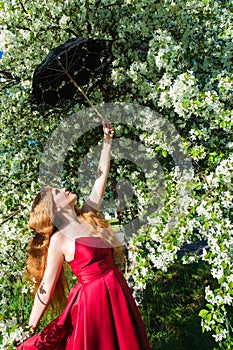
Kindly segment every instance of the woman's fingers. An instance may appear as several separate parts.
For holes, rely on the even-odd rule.
[[[110,137],[112,138],[114,134],[114,129],[112,125],[105,119],[103,119],[102,122],[104,135],[108,136],[106,137]]]
[[[111,123],[107,121],[109,120],[105,119],[102,119],[102,124],[104,129],[105,128],[112,129],[113,128]]]

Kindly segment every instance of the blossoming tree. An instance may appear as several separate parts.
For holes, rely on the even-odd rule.
[[[170,148],[162,130],[152,129],[153,133],[149,133],[150,116],[146,111],[141,126],[116,124],[116,134],[133,140],[145,146],[150,158],[155,156],[162,170],[164,187],[160,195],[164,206],[148,214],[147,222],[135,231],[128,241],[130,266],[135,290],[145,288],[148,281],[154,277],[157,269],[167,269],[177,259],[177,254],[184,242],[193,242],[198,239],[207,241],[208,249],[204,250],[201,257],[189,254],[182,259],[184,263],[195,260],[202,259],[210,265],[211,273],[218,283],[217,289],[206,288],[206,309],[200,312],[203,330],[212,331],[219,348],[226,349],[232,345],[231,330],[226,307],[232,307],[233,293],[232,248],[233,231],[232,222],[232,173],[233,169],[232,138],[233,119],[232,114],[233,92],[232,58],[233,14],[231,1],[216,1],[206,0],[179,2],[168,0],[162,2],[121,0],[84,0],[48,1],[0,0],[0,49],[3,54],[0,61],[1,135],[1,238],[0,275],[2,348],[7,348],[19,335],[20,328],[15,329],[15,322],[20,322],[20,315],[9,314],[9,300],[11,300],[12,284],[21,279],[25,261],[25,249],[31,234],[26,227],[31,199],[40,186],[38,180],[40,164],[46,142],[53,132],[67,116],[77,112],[83,106],[72,106],[66,111],[53,110],[47,118],[37,111],[31,109],[31,92],[33,71],[52,48],[75,36],[97,38],[113,41],[113,60],[111,70],[102,89],[92,91],[92,102],[101,105],[111,102],[113,106],[122,103],[128,106],[133,104],[164,116],[165,124],[169,124],[176,133],[176,141]],[[119,217],[123,225],[139,215],[150,203],[152,199],[144,175],[129,162],[117,160],[113,163],[106,196],[111,199],[115,196],[114,183],[125,178],[132,184],[132,199],[123,213]],[[93,131],[70,151],[68,158],[64,160],[64,174],[74,183],[79,181],[74,169],[80,156],[87,152],[90,144],[95,145],[99,139],[99,132]],[[173,152],[177,141],[188,159],[189,169],[181,173]],[[183,193],[183,183],[189,184]],[[150,178],[153,183],[153,170]],[[156,166],[154,172],[159,172]]]

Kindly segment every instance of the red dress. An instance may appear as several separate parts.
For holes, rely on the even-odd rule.
[[[114,265],[113,252],[112,248],[103,247],[101,238],[93,237],[83,237],[76,240],[75,258],[69,263],[73,272],[77,277],[78,283],[71,290],[68,299],[68,303],[62,314],[46,326],[43,331],[35,335],[16,348],[19,350],[32,350],[36,349],[49,350],[147,350],[151,350],[147,337],[146,332],[137,307],[133,298],[130,290],[120,270]]]

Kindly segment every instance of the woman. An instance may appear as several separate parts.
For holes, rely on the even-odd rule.
[[[118,258],[122,258],[123,249],[115,234],[110,228],[106,220],[101,217],[98,212],[105,189],[110,163],[111,142],[113,137],[114,131],[111,125],[103,125],[104,140],[98,168],[98,174],[89,198],[80,210],[76,205],[77,196],[65,189],[46,187],[35,197],[32,207],[29,225],[36,233],[29,247],[28,270],[30,276],[36,281],[37,289],[28,325],[35,331],[42,316],[53,296],[58,300],[61,306],[65,299],[63,266],[64,261],[68,262],[78,281],[70,292],[65,308],[60,315],[45,327],[43,331],[30,337],[16,348],[23,349],[96,350],[149,350],[150,348],[145,329],[130,290],[121,272],[114,263],[113,252]]]

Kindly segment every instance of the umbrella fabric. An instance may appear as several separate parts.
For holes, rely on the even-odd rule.
[[[89,93],[94,87],[101,86],[112,59],[111,48],[111,42],[103,40],[96,40],[88,38],[72,38],[63,44],[51,50],[47,56],[43,61],[36,69],[33,76],[32,93],[32,105],[42,111],[46,110],[57,105],[62,106],[67,106],[71,101],[84,103],[84,97],[77,90],[73,83],[64,71],[64,68],[80,87],[85,87],[86,93]]]

